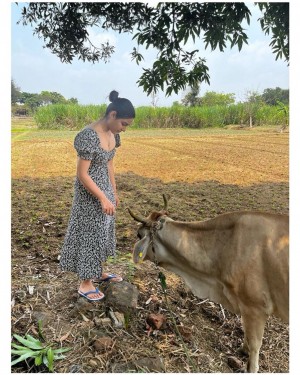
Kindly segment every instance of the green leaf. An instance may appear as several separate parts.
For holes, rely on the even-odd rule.
[[[37,344],[41,346],[39,347],[42,347],[42,344],[39,340],[28,334],[24,337],[26,337],[27,340],[28,338],[28,340]]]
[[[39,337],[45,341],[45,339],[42,332],[42,321],[40,318],[38,321],[38,329]]]
[[[35,364],[36,366],[40,366],[42,364],[43,358],[43,354],[41,354],[35,358]]]
[[[27,347],[33,349],[41,349],[41,347],[40,343],[38,344],[35,343],[20,336],[16,334],[12,335],[20,342]]]
[[[54,356],[54,354],[52,348],[50,347],[47,352],[48,366],[48,368],[50,372],[53,372]]]
[[[29,352],[22,354],[20,357],[15,360],[11,362],[11,366],[15,365],[15,364],[25,360],[26,359],[30,357],[35,358],[38,353],[34,352]]]
[[[54,354],[58,354],[69,351],[72,349],[70,348],[58,348],[60,349],[55,349],[53,350]]]
[[[167,288],[166,279],[165,275],[161,272],[159,272],[159,277],[163,291],[165,291]]]
[[[13,354],[21,355],[32,351],[32,350],[27,348],[22,350],[20,349],[12,349],[11,352]]]
[[[28,347],[21,346],[14,343],[11,343],[11,346],[17,349],[24,350],[28,350]]]
[[[62,355],[54,355],[54,360],[60,360],[66,358],[66,356]]]
[[[46,367],[48,367],[48,359],[46,355],[44,355],[43,358],[43,362]]]

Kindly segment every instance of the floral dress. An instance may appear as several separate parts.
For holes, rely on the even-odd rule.
[[[116,247],[115,226],[115,217],[107,214],[103,213],[100,201],[85,188],[76,176],[74,187],[74,196],[67,230],[61,252],[60,265],[62,270],[76,272],[81,280],[97,278],[101,278],[102,270],[101,263],[105,261],[109,256],[114,256]],[[115,205],[115,198],[112,184],[109,177],[108,166],[108,161],[114,157],[116,150],[115,148],[110,151],[104,150],[101,146],[99,137],[96,130],[86,127],[77,134],[74,141],[74,146],[79,157],[91,161],[88,173],[93,180],[111,202]],[[115,135],[116,147],[120,147],[120,135]]]

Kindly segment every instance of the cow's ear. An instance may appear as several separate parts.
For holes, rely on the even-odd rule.
[[[134,263],[138,263],[143,261],[147,253],[148,249],[150,245],[150,237],[149,235],[145,235],[142,239],[135,244],[133,252],[133,259]]]

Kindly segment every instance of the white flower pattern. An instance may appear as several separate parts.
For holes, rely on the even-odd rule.
[[[74,196],[67,230],[61,252],[60,265],[62,270],[76,272],[81,280],[97,278],[101,278],[102,270],[101,263],[105,261],[109,256],[114,256],[116,247],[115,224],[115,217],[103,213],[100,201],[85,188],[76,176],[74,187]],[[100,140],[98,135],[95,130],[86,127],[77,134],[74,141],[74,146],[79,157],[91,161],[88,172],[93,180],[111,202],[115,205],[115,198],[112,185],[109,176],[107,163],[115,156],[116,148],[120,146],[120,138],[119,134],[115,135],[116,144],[114,149],[107,151],[101,148]]]

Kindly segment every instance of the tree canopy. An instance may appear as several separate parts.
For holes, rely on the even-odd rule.
[[[194,87],[203,81],[209,83],[208,67],[205,59],[199,56],[199,49],[189,50],[185,47],[188,40],[202,39],[207,49],[224,51],[226,47],[237,46],[240,51],[249,38],[242,27],[243,20],[249,24],[251,12],[244,2],[189,2],[177,2],[159,3],[156,7],[142,2],[127,3],[107,2],[61,2],[57,3],[33,2],[22,7],[22,17],[20,21],[25,25],[32,25],[37,36],[43,39],[46,47],[59,57],[62,62],[71,63],[75,57],[95,63],[101,60],[108,61],[115,49],[109,42],[94,46],[89,38],[88,28],[93,27],[98,27],[105,30],[112,30],[122,33],[131,33],[137,44],[131,52],[132,59],[139,65],[144,58],[138,47],[154,48],[157,52],[157,57],[151,68],[143,68],[143,73],[137,82],[147,94],[156,93],[158,89],[165,90],[167,96],[189,86]],[[284,57],[289,62],[289,3],[256,3],[263,13],[259,20],[263,31],[268,34],[272,34],[271,48],[276,55],[276,59]]]
[[[12,78],[11,81],[11,104],[15,104],[20,98],[21,95],[20,88],[16,86],[15,82]]]
[[[21,104],[26,106],[32,110],[35,110],[36,108],[50,104],[78,104],[78,100],[75,98],[66,99],[59,93],[55,92],[43,91],[39,94],[35,93],[30,93],[21,91],[21,90],[15,83],[14,79],[11,79],[11,104],[16,105]]]

